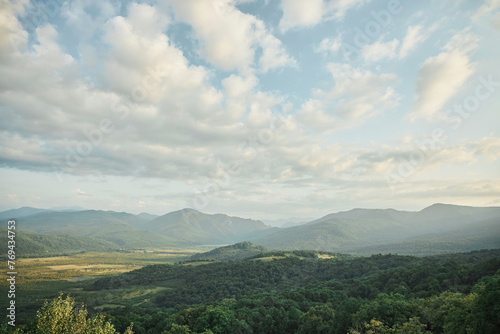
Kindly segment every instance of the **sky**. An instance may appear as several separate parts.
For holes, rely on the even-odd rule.
[[[84,0],[0,1],[0,210],[29,206],[40,208],[66,207],[161,214],[189,207],[208,213],[222,213],[265,220],[292,217],[318,217],[333,212],[355,208],[391,208],[416,211],[436,202],[476,206],[500,206],[500,0],[212,0],[169,0],[147,1]]]

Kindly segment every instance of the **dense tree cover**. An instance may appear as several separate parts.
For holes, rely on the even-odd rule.
[[[411,298],[395,293],[389,294],[381,293],[374,299],[355,298],[349,297],[338,291],[327,294],[315,285],[291,291],[273,292],[243,297],[237,300],[231,299],[211,304],[172,309],[156,309],[161,315],[161,322],[151,321],[156,317],[155,310],[135,309],[115,310],[113,319],[119,330],[133,318],[136,333],[205,333],[210,330],[214,333],[330,333],[336,334],[357,333],[444,333],[448,334],[465,333],[469,334],[498,333],[499,323],[497,300],[500,287],[500,272],[492,277],[486,277],[472,288],[472,292],[464,293],[446,291],[427,298]]]
[[[424,258],[392,255],[376,255],[366,258],[339,257],[331,259],[322,259],[304,254],[292,256],[288,253],[281,257],[266,261],[252,259],[236,262],[212,263],[198,266],[166,265],[149,266],[117,277],[96,281],[92,289],[117,289],[142,284],[170,287],[144,308],[106,310],[111,314],[118,329],[124,330],[130,321],[134,321],[134,330],[139,333],[202,333],[210,330],[214,333],[423,333],[498,333],[499,308],[494,301],[500,299],[499,288],[500,250]]]
[[[84,210],[86,211],[68,212],[45,212],[33,215],[17,218],[18,232],[23,232],[62,235],[69,235],[72,237],[88,237],[108,241],[107,245],[111,244],[113,249],[138,249],[151,248],[160,249],[169,248],[180,244],[178,240],[146,230],[140,228],[147,222],[143,219],[134,215],[122,212],[118,212],[94,210]]]
[[[109,252],[119,250],[119,246],[111,242],[94,238],[88,237],[69,235],[57,235],[30,233],[22,231],[16,233],[16,255],[24,257],[36,257],[66,254],[71,254],[88,251],[99,252]],[[0,227],[0,243],[2,246],[1,258],[7,258],[3,255],[7,254],[7,229]]]
[[[308,334],[312,333],[323,334],[329,334],[334,326],[335,312],[331,305],[327,304],[322,304],[311,308],[306,312],[300,316],[299,320],[298,333],[301,334]]]
[[[191,256],[189,260],[206,260],[229,261],[235,261],[242,260],[261,253],[267,251],[264,247],[255,245],[250,242],[246,241],[231,245],[217,248],[212,250],[208,252],[196,254]]]
[[[271,249],[287,250],[306,249],[319,249],[329,251],[370,255],[376,253],[394,253],[416,255],[420,256],[444,253],[465,252],[478,249],[500,248],[500,227],[499,223],[500,211],[499,207],[478,208],[441,204],[437,203],[417,212],[399,211],[391,209],[358,209],[330,214],[307,224],[285,228],[281,228],[253,239],[255,243]]]
[[[115,277],[98,280],[88,289],[97,290],[113,290],[140,285],[160,286],[169,288],[155,299],[152,306],[159,307],[173,307],[181,305],[204,304],[214,302],[226,298],[239,298],[248,295],[270,291],[282,291],[327,282],[332,282],[340,285],[336,290],[345,292],[350,296],[364,298],[374,298],[380,293],[398,293],[412,298],[432,296],[444,290],[459,291],[467,291],[481,277],[494,274],[500,266],[500,257],[491,257],[487,255],[479,261],[475,252],[468,257],[458,258],[454,260],[452,256],[422,258],[392,255],[375,255],[370,257],[348,258],[339,257],[330,259],[302,258],[295,256],[276,259],[269,261],[251,260],[211,263],[194,267],[179,265],[152,265]],[[330,286],[323,286],[329,291]]]
[[[272,260],[248,260],[236,262],[213,263],[197,266],[171,265],[153,265],[117,277],[98,280],[91,288],[97,290],[130,288],[136,285],[152,285],[168,287],[152,299],[130,307],[104,309],[117,331],[124,332],[133,321],[135,333],[211,333],[215,334],[232,333],[330,333],[334,334],[399,333],[491,334],[500,332],[500,250],[424,258],[392,255],[377,255],[367,258],[347,258],[321,259],[289,256]]]

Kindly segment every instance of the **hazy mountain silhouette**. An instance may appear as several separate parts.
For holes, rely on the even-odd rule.
[[[123,248],[138,248],[167,247],[177,245],[177,241],[166,236],[160,235],[134,227],[143,225],[146,222],[141,218],[131,214],[108,211],[87,210],[76,212],[45,212],[25,217],[19,218],[16,225],[18,229],[47,234],[66,234],[89,237],[110,241]]]
[[[266,230],[270,228],[260,221],[256,220],[233,217],[222,214],[205,214],[193,209],[184,209],[178,211],[172,212],[154,219],[145,225],[145,229],[176,239],[185,243],[202,244],[211,244],[215,245],[235,243],[245,240],[254,233]]]
[[[52,210],[43,209],[28,207],[20,207],[22,208],[15,209],[11,209],[6,211],[0,212],[0,219],[12,219],[24,217],[44,212],[49,212]]]
[[[269,234],[251,241],[262,246],[274,249],[307,249],[333,251],[371,253],[377,252],[381,249],[392,249],[399,252],[411,243],[412,255],[418,249],[417,244],[427,248],[431,242],[434,247],[454,251],[458,247],[467,250],[482,248],[493,248],[500,247],[500,207],[481,208],[441,204],[435,204],[417,212],[399,211],[391,209],[355,209],[343,212],[333,213],[304,225],[277,230]],[[440,241],[443,245],[439,246]]]
[[[133,249],[176,247],[203,245],[225,245],[248,241],[272,249],[292,250],[297,249],[317,250],[366,254],[376,253],[427,254],[496,248],[500,248],[500,207],[474,207],[443,204],[435,204],[420,211],[400,211],[392,209],[356,209],[330,214],[302,225],[285,228],[272,228],[257,220],[234,217],[223,214],[207,214],[191,209],[175,211],[158,217],[145,213],[135,215],[122,212],[87,210],[76,212],[53,212],[42,209],[30,208],[23,208],[1,212],[0,217],[17,218],[17,228],[24,232],[65,235],[95,238],[111,242],[120,248]]]

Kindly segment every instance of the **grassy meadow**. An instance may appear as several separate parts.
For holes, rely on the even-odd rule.
[[[200,251],[198,250],[168,250],[126,252],[93,252],[74,254],[70,255],[32,258],[16,258],[16,304],[18,321],[22,322],[26,319],[32,318],[37,310],[42,306],[45,299],[51,299],[62,293],[69,293],[79,301],[89,306],[96,306],[96,310],[104,308],[121,307],[125,304],[133,305],[139,302],[144,302],[146,295],[155,293],[163,289],[157,287],[137,286],[117,291],[112,295],[104,295],[98,292],[85,291],[85,287],[93,283],[95,279],[107,275],[115,275],[141,268],[146,265],[153,264],[165,264],[177,262]],[[1,295],[6,296],[8,289],[6,271],[4,271],[0,285]],[[0,307],[7,307],[6,299],[2,298]]]

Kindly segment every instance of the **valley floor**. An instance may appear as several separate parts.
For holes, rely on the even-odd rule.
[[[135,252],[89,253],[53,257],[20,259],[16,296],[18,323],[29,330],[45,300],[53,300],[61,294],[68,294],[89,309],[89,316],[105,313],[109,320],[120,333],[125,332],[132,322],[134,333],[332,333],[336,334],[357,333],[499,333],[500,321],[497,316],[500,311],[500,250],[489,250],[425,257],[390,255],[376,255],[364,257],[313,251],[266,251],[246,259],[230,261],[203,260],[188,260],[198,250],[164,250],[152,252],[139,251]],[[224,251],[234,257],[234,247],[227,246],[218,252],[205,253],[222,258]],[[8,288],[3,279],[0,286],[3,296]],[[9,332],[5,323],[0,331]],[[7,308],[2,298],[2,309]]]

